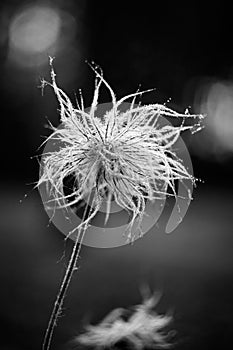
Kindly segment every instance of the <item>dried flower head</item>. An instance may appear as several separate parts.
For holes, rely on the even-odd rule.
[[[121,207],[129,211],[130,219],[127,228],[128,241],[133,242],[136,234],[132,229],[135,223],[138,231],[143,234],[141,226],[142,220],[145,214],[146,201],[154,201],[169,194],[176,196],[175,185],[176,180],[180,181],[189,180],[194,183],[195,179],[187,170],[172,148],[179,137],[181,132],[189,129],[193,132],[200,130],[202,115],[180,114],[162,104],[136,105],[135,101],[137,96],[144,92],[137,92],[122,98],[118,101],[112,89],[103,77],[102,71],[95,67],[91,66],[96,75],[94,95],[90,110],[85,110],[81,93],[80,100],[75,109],[68,97],[56,84],[55,74],[52,64],[53,59],[50,58],[52,83],[42,81],[42,87],[48,84],[52,86],[58,99],[60,106],[61,125],[57,127],[51,126],[53,132],[46,141],[51,140],[58,141],[60,146],[57,150],[43,154],[41,172],[37,186],[45,184],[51,199],[50,204],[54,210],[58,208],[66,208],[85,202],[85,208],[81,222],[70,234],[77,230],[77,235],[69,263],[54,305],[44,339],[43,350],[49,350],[54,329],[63,304],[66,293],[77,264],[83,238],[92,218],[98,213],[104,202],[106,206],[105,224],[109,218],[112,199]],[[142,349],[145,344],[156,342],[162,346],[165,338],[157,331],[169,322],[170,318],[151,315],[148,311],[154,299],[149,299],[135,313],[126,324],[118,319],[107,329],[102,325],[98,328],[89,328],[87,340],[94,338],[102,344],[116,341],[115,334],[120,334],[118,327],[123,333],[126,325],[125,336],[135,345],[136,349]],[[112,101],[111,108],[102,116],[98,115],[98,103],[100,87],[103,83],[109,91]],[[163,117],[182,118],[182,122],[177,127],[169,124],[160,123]],[[64,194],[64,183],[68,177],[73,177],[74,181],[68,194]],[[193,118],[198,120],[195,125],[184,126],[185,120]],[[132,101],[127,109],[121,108],[130,97]]]
[[[106,209],[105,224],[109,217],[112,199],[121,207],[129,211],[131,218],[127,228],[129,241],[134,241],[134,234],[132,230],[133,224],[137,221],[137,227],[141,232],[141,224],[145,209],[146,200],[153,201],[168,194],[176,196],[175,185],[176,180],[182,181],[186,179],[195,182],[194,177],[190,174],[172,149],[181,132],[188,129],[192,131],[196,130],[202,116],[189,114],[187,110],[185,114],[180,114],[161,104],[135,105],[135,98],[145,92],[136,92],[117,101],[114,92],[104,78],[102,72],[91,66],[96,75],[95,89],[92,104],[89,111],[85,110],[82,97],[80,96],[81,102],[74,108],[69,98],[57,85],[51,59],[51,68],[52,84],[43,81],[43,85],[48,84],[52,86],[60,104],[61,124],[59,128],[52,127],[53,132],[48,139],[58,140],[62,145],[58,151],[43,155],[43,170],[37,186],[43,183],[48,185],[53,197],[53,206],[59,208],[65,208],[84,201],[90,205],[92,209],[77,229],[89,223],[99,210],[105,201]],[[111,94],[112,108],[106,112],[102,119],[97,113],[99,93],[101,83],[105,85]],[[159,125],[162,117],[183,118],[179,126],[167,125]],[[63,190],[65,178],[73,175],[74,181],[71,193],[65,195]],[[185,126],[184,121],[189,118],[197,118],[198,122],[194,125]],[[122,105],[131,98],[132,102],[127,110],[122,111]]]
[[[123,342],[132,349],[141,350],[146,348],[153,349],[166,349],[171,347],[170,339],[174,335],[174,331],[166,332],[165,330],[170,324],[172,320],[172,316],[168,314],[166,315],[159,315],[153,310],[159,299],[158,293],[154,293],[154,295],[149,296],[143,300],[142,304],[135,306],[133,311],[129,317],[128,316],[129,310],[123,308],[113,309],[98,325],[87,325],[83,333],[74,338],[73,345],[88,347],[92,347],[96,349],[109,349]]]

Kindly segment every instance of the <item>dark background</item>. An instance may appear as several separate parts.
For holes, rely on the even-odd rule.
[[[146,236],[133,245],[110,249],[96,249],[84,246],[81,253],[80,267],[74,278],[65,302],[63,314],[55,331],[52,348],[57,350],[70,349],[69,341],[80,331],[85,322],[97,322],[114,307],[126,307],[141,302],[139,288],[142,283],[148,283],[151,289],[160,290],[164,293],[157,310],[163,313],[170,309],[174,310],[173,329],[177,330],[177,350],[208,349],[229,349],[232,341],[233,321],[233,240],[232,217],[233,204],[232,177],[232,148],[219,150],[218,144],[213,135],[206,147],[205,136],[208,132],[208,127],[201,136],[193,135],[194,142],[187,136],[187,144],[190,149],[195,176],[205,181],[194,190],[194,199],[182,224],[170,235],[163,233],[168,213],[164,212],[158,226],[151,229]],[[203,80],[233,82],[232,11],[220,2],[202,5],[197,2],[191,2],[123,1],[52,1],[51,3],[72,17],[73,25],[65,25],[65,45],[54,54],[58,82],[73,100],[74,92],[82,87],[86,108],[90,105],[94,84],[94,75],[85,62],[93,60],[100,65],[118,98],[136,91],[140,83],[142,90],[157,87],[156,92],[143,96],[144,103],[164,103],[171,97],[170,107],[182,112],[188,106],[195,107],[195,94]],[[55,126],[59,124],[58,106],[51,88],[46,88],[43,97],[39,88],[41,76],[50,79],[48,59],[49,51],[44,52],[45,62],[23,66],[9,59],[9,29],[12,20],[24,4],[51,4],[47,2],[9,1],[1,2],[0,102],[1,124],[0,220],[1,300],[0,322],[1,332],[1,350],[35,350],[40,349],[49,316],[73,243],[64,244],[64,237],[52,224],[48,227],[48,218],[37,190],[32,189],[38,179],[39,165],[34,155],[40,154],[38,147],[50,132],[45,126],[48,118]],[[103,90],[100,102],[109,102],[110,96]]]

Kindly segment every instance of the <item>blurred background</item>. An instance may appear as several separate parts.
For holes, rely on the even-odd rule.
[[[165,235],[164,230],[173,203],[169,203],[158,224],[132,246],[107,249],[82,248],[79,270],[74,277],[65,302],[63,314],[55,331],[52,349],[60,350],[72,348],[69,341],[82,330],[82,326],[87,322],[97,322],[113,308],[134,305],[141,301],[139,286],[145,282],[153,289],[162,291],[163,296],[157,310],[162,313],[170,309],[174,311],[174,321],[171,328],[176,330],[177,350],[208,349],[229,349],[233,328],[233,236],[232,221],[233,199],[233,88],[232,11],[220,2],[202,5],[194,1],[185,3],[148,1],[137,3],[133,1],[107,1],[71,0],[37,1],[7,0],[0,3],[0,90],[2,125],[1,129],[0,216],[1,305],[0,318],[2,334],[0,342],[2,350],[34,350],[41,349],[42,340],[54,300],[73,245],[72,240],[64,244],[64,237],[52,224],[48,226],[48,218],[37,190],[32,189],[39,177],[39,165],[37,159],[32,157],[41,153],[38,147],[51,132],[46,127],[48,120],[57,127],[59,123],[58,105],[52,89],[48,87],[41,94],[41,78],[50,79],[49,55],[55,57],[54,65],[58,83],[74,102],[76,91],[82,89],[86,107],[90,106],[94,85],[94,74],[84,61],[94,61],[102,67],[106,80],[110,83],[118,98],[136,91],[141,83],[141,91],[152,87],[157,90],[143,96],[143,103],[165,103],[169,99],[168,106],[182,112],[190,105],[190,112],[207,114],[204,130],[194,135],[183,135],[192,158],[195,176],[203,180],[194,191],[194,198],[182,223],[171,235]],[[110,102],[110,97],[103,88],[101,102]]]

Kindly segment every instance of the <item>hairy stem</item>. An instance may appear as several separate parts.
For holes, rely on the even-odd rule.
[[[57,295],[51,315],[49,321],[44,338],[42,349],[45,350],[49,350],[50,348],[52,338],[55,326],[57,325],[57,321],[66,295],[66,293],[70,284],[73,274],[77,268],[77,262],[79,257],[82,244],[88,224],[92,216],[90,215],[88,219],[85,220],[85,216],[86,216],[91,196],[91,192],[86,203],[84,212],[82,216],[82,222],[77,229],[78,231],[74,246],[72,252],[67,269],[66,270],[61,286]],[[91,205],[93,204],[93,200],[91,200]]]
[[[69,263],[59,291],[52,311],[46,331],[43,343],[43,345],[42,349],[45,350],[49,350],[55,326],[56,326],[57,322],[66,294],[68,288],[72,278],[73,274],[77,267],[76,267],[80,252],[83,238],[84,238],[86,227],[80,229],[75,242]],[[79,241],[80,235],[81,236],[80,243]]]

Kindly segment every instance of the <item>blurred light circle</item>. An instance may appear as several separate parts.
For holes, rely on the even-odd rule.
[[[55,43],[57,39],[59,34],[60,24],[60,19],[59,15],[56,10],[46,7],[35,6],[25,9],[17,14],[10,25],[9,36],[10,47],[15,50],[30,54],[40,53],[46,50]]]
[[[196,112],[204,114],[207,116],[204,121],[205,125],[204,132],[197,136],[194,142],[195,148],[195,152],[202,156],[207,156],[214,155],[216,159],[223,160],[225,156],[229,156],[233,150],[233,84],[231,81],[203,80],[199,85],[195,95],[196,103]]]
[[[207,113],[211,116],[212,120],[209,120],[211,128],[215,134],[218,140],[222,145],[225,149],[233,150],[233,87],[231,84],[219,83],[214,84],[210,89],[208,94],[207,103]]]

